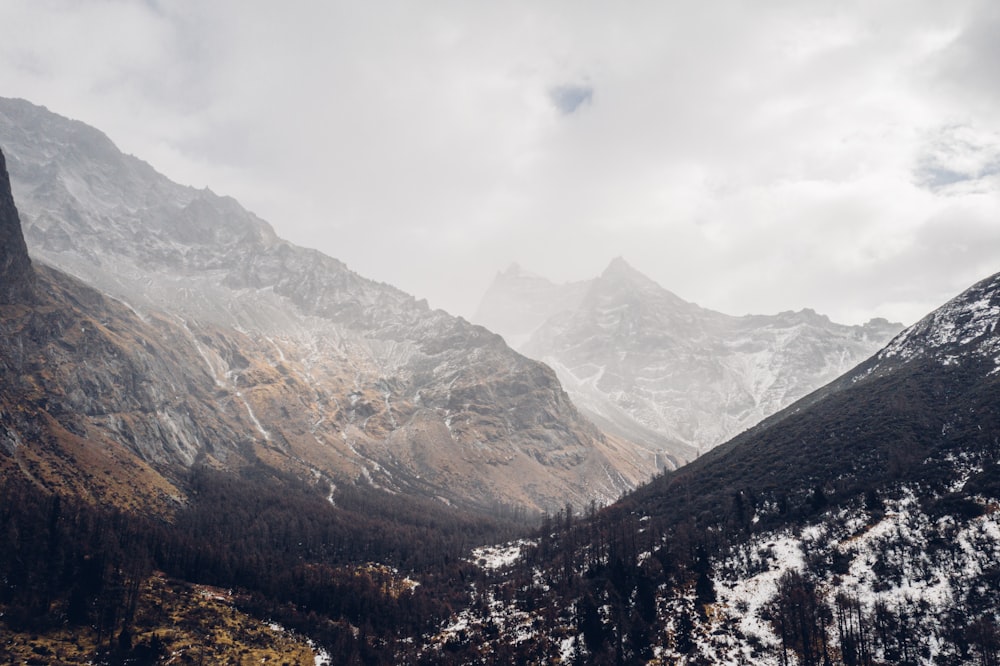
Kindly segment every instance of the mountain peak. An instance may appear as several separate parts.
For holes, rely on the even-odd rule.
[[[602,274],[602,276],[615,275],[643,275],[629,263],[620,255],[612,259]]]
[[[778,317],[787,321],[807,323],[820,326],[831,325],[831,320],[827,315],[819,313],[812,308],[807,307],[797,311],[789,310],[778,313]]]
[[[518,262],[513,262],[504,270],[497,273],[496,280],[509,280],[513,281],[520,280],[528,280],[550,282],[550,281],[524,268]]]
[[[4,155],[0,150],[0,304],[13,303],[23,300],[30,294],[33,277],[33,273],[22,231],[18,212],[14,202]]]
[[[618,298],[626,294],[629,298],[640,297],[668,303],[675,308],[701,308],[686,301],[673,292],[665,288],[648,276],[636,269],[622,257],[618,256],[612,260],[597,280],[593,282],[595,293],[616,294]]]
[[[614,258],[600,275],[599,281],[616,283],[621,282],[626,282],[634,286],[654,286],[658,289],[663,289],[656,282],[635,268],[622,257],[619,256]]]
[[[505,270],[500,273],[501,276],[510,277],[521,276],[525,271],[518,262],[512,262]]]

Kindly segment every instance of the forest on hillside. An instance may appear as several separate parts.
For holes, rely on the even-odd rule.
[[[348,663],[392,663],[403,639],[432,632],[457,609],[468,603],[468,584],[480,571],[466,559],[473,546],[513,537],[525,528],[521,518],[467,514],[435,503],[394,496],[366,487],[334,492],[332,504],[317,488],[263,466],[236,475],[203,468],[192,469],[189,481],[190,501],[170,520],[95,506],[82,500],[49,493],[18,477],[0,480],[0,606],[3,623],[14,632],[42,632],[60,626],[92,633],[101,663],[155,663],[164,647],[151,640],[139,641],[133,635],[133,623],[147,579],[156,571],[176,580],[237,590],[239,610],[303,634]]]

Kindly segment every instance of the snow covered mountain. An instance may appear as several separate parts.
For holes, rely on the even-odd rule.
[[[942,664],[995,664],[1000,656],[1000,392],[1000,277],[999,273],[975,285],[896,337],[882,351],[849,373],[677,471],[663,475],[606,510],[583,517],[564,516],[544,527],[537,538],[477,553],[491,577],[470,609],[451,618],[425,648],[428,655],[454,655],[455,662],[474,663],[484,655],[521,663],[553,661],[598,664]]]
[[[581,418],[549,369],[510,350],[499,336],[428,306],[397,289],[361,278],[340,261],[281,240],[269,225],[225,197],[173,183],[136,158],[122,154],[100,131],[21,100],[0,99],[0,143],[5,153],[29,251],[35,262],[57,268],[110,295],[141,319],[169,328],[178,355],[193,361],[217,392],[215,403],[233,430],[212,439],[174,409],[151,409],[147,415],[157,427],[133,428],[106,409],[107,435],[148,461],[186,464],[213,451],[210,440],[224,437],[245,443],[262,460],[332,484],[361,482],[479,507],[499,503],[544,509],[616,496],[648,476],[648,464]],[[169,442],[184,442],[182,457]]]
[[[490,322],[509,339],[524,339],[521,351],[550,365],[582,411],[605,430],[643,444],[665,455],[663,463],[686,461],[737,434],[854,367],[884,345],[902,327],[877,318],[862,326],[842,326],[808,309],[771,315],[729,316],[691,304],[663,288],[618,258],[598,277],[588,282],[557,286],[514,268],[498,276],[479,309],[479,321]]]

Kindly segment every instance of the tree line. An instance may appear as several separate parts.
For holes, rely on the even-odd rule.
[[[149,653],[149,645],[133,645],[132,626],[144,583],[155,569],[175,579],[240,590],[240,608],[263,620],[273,620],[311,637],[337,655],[353,656],[360,663],[393,663],[404,639],[434,630],[468,599],[467,585],[480,571],[465,559],[473,546],[504,540],[520,533],[525,527],[512,519],[464,513],[429,500],[398,497],[369,488],[348,486],[333,494],[334,504],[327,500],[328,488],[320,489],[274,469],[258,465],[237,474],[196,467],[186,481],[190,500],[170,519],[139,515],[44,491],[21,477],[0,478],[0,597],[4,622],[14,632],[40,632],[56,627],[79,627],[93,632],[102,659],[111,664]],[[419,585],[398,583],[409,576]]]

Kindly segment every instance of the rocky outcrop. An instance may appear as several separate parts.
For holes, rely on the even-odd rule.
[[[26,245],[24,240],[19,217],[11,192],[4,154],[0,149],[0,302],[5,304],[24,301],[31,296],[34,277]]]

